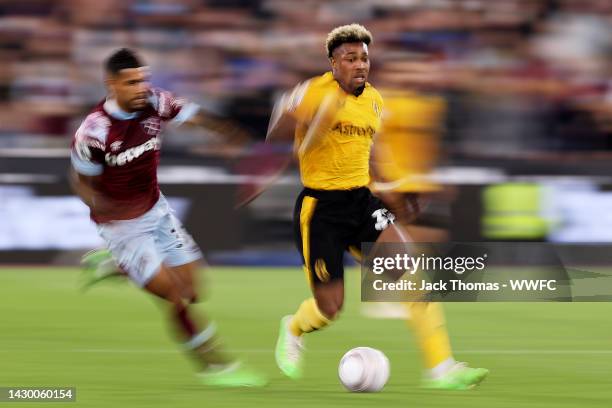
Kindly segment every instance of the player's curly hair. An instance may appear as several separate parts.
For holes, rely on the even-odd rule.
[[[358,42],[362,42],[368,45],[372,42],[373,38],[371,33],[363,26],[359,24],[353,23],[353,24],[336,27],[328,34],[326,41],[326,48],[329,59],[331,58],[334,50],[341,45],[345,43]]]
[[[108,73],[115,75],[119,73],[122,69],[139,68],[143,66],[142,61],[135,51],[127,48],[122,48],[113,52],[107,59],[105,63],[105,68]]]

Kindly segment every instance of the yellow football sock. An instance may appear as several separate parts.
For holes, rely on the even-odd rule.
[[[302,334],[321,329],[329,324],[331,320],[324,316],[318,308],[314,297],[306,300],[302,303],[297,311],[292,317],[289,328],[292,333],[297,336],[301,336]]]
[[[410,313],[410,318],[409,322],[414,331],[417,343],[422,353],[424,364],[426,369],[431,369],[452,358],[452,353],[448,333],[446,328],[444,316],[442,308],[439,303],[413,302],[411,303],[405,303]]]

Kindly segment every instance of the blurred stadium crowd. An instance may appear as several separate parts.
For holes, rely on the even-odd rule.
[[[154,83],[229,115],[263,139],[274,95],[305,79],[329,69],[323,45],[326,33],[334,26],[354,22],[362,23],[373,33],[371,82],[376,86],[442,96],[446,106],[444,144],[453,155],[489,157],[612,149],[612,82],[610,76],[612,53],[612,2],[604,0],[300,0],[2,0],[0,8],[0,147],[64,147],[84,114],[104,96],[101,62],[115,47],[128,46],[139,50],[152,66]],[[180,132],[167,139],[167,146],[183,147],[193,145],[194,135]],[[206,151],[206,137],[195,134],[199,151]]]
[[[403,146],[390,148],[392,159],[417,176],[432,173],[435,181],[451,187],[452,200],[428,207],[426,215],[449,227],[453,240],[513,239],[550,240],[560,242],[612,242],[612,177],[612,3],[608,0],[298,0],[0,0],[0,219],[0,249],[89,246],[98,237],[87,221],[87,211],[71,193],[65,180],[71,137],[86,113],[104,97],[102,62],[116,47],[135,48],[152,67],[152,83],[229,117],[261,141],[265,136],[272,107],[279,95],[302,81],[330,69],[324,46],[326,34],[335,26],[356,22],[365,25],[372,33],[370,82],[382,92],[386,106],[382,135],[400,136]],[[215,134],[180,128],[167,130],[159,176],[164,191],[175,198],[184,197],[196,211],[186,211],[185,222],[205,249],[289,247],[291,241],[293,200],[300,187],[296,168],[237,217],[228,204],[247,173],[238,169]],[[44,223],[30,213],[62,225],[60,237]],[[429,185],[414,185],[415,192],[427,191]],[[222,240],[208,231],[224,231]],[[30,234],[21,240],[16,231]],[[56,244],[70,237],[70,244]],[[26,204],[34,208],[26,215]]]

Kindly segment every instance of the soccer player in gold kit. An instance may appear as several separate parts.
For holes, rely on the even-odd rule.
[[[408,221],[410,211],[393,207],[394,213],[390,212],[382,201],[370,192],[370,155],[374,136],[381,126],[384,101],[377,90],[367,82],[370,65],[368,48],[373,38],[362,25],[352,24],[335,28],[327,37],[326,45],[331,71],[302,83],[278,102],[272,115],[268,136],[268,143],[282,142],[292,138],[304,188],[297,200],[294,216],[295,239],[302,256],[305,272],[314,296],[302,302],[294,314],[282,318],[276,350],[276,360],[283,373],[292,378],[301,378],[303,341],[305,334],[329,326],[338,316],[344,301],[343,260],[344,251],[358,252],[362,242],[407,242],[406,234],[400,226]],[[409,304],[412,325],[423,356],[425,370],[424,387],[441,389],[469,389],[481,382],[489,372],[485,369],[468,367],[465,363],[458,363],[453,357],[441,307],[436,303],[417,302]]]

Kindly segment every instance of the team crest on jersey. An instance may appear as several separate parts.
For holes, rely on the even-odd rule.
[[[119,141],[115,141],[110,145],[111,151],[115,152],[120,149],[123,142],[124,141],[117,140]]]
[[[161,130],[161,123],[159,118],[155,117],[151,117],[141,122],[141,124],[146,133],[151,136],[158,136]]]

